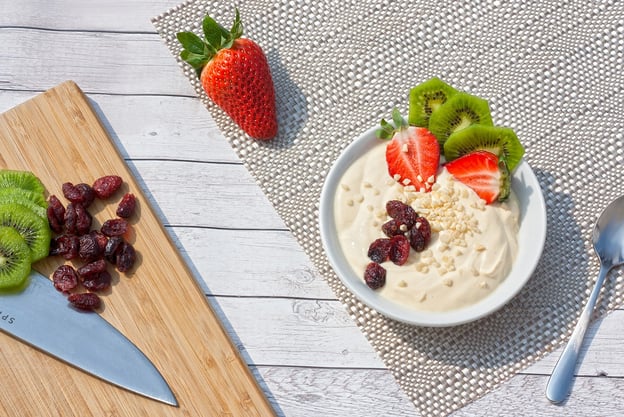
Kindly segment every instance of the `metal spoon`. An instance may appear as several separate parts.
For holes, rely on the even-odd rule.
[[[556,365],[550,378],[546,390],[546,398],[555,403],[563,402],[568,394],[582,342],[592,314],[601,288],[609,270],[616,266],[624,263],[624,196],[620,196],[609,204],[600,215],[593,231],[592,239],[594,249],[600,260],[600,271],[594,287],[587,303],[582,312],[572,335]]]

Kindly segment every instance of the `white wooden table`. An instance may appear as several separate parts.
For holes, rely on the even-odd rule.
[[[173,0],[0,0],[0,113],[67,79],[75,80],[92,101],[181,250],[200,277],[206,293],[280,416],[401,416],[418,415],[415,409],[316,271],[217,128],[151,24],[149,19],[178,4]],[[563,406],[552,406],[543,395],[546,383],[559,351],[520,373],[495,391],[457,412],[457,416],[531,415],[536,416],[618,416],[624,414],[624,309],[617,310],[589,330],[590,348],[586,348],[570,400]],[[179,195],[186,195],[185,204],[180,204]]]

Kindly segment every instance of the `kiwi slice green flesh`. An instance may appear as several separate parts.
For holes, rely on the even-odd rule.
[[[18,287],[26,281],[31,269],[31,251],[23,237],[14,228],[0,226],[0,289],[10,289]]]
[[[19,188],[31,191],[43,195],[45,191],[45,188],[39,179],[33,173],[28,171],[6,170],[0,170],[0,188]]]
[[[21,188],[10,187],[6,188],[0,188],[0,204],[14,202],[28,202],[41,208],[46,209],[48,205],[43,194],[28,190],[23,189]]]
[[[429,122],[429,129],[436,137],[442,146],[447,138],[453,133],[461,130],[473,124],[478,124],[491,126],[493,124],[488,103],[486,100],[466,93],[457,93],[449,98],[445,103],[432,113]]]
[[[431,114],[443,104],[452,96],[457,93],[457,90],[438,78],[434,77],[414,87],[410,90],[408,123],[413,126],[428,127]]]
[[[444,144],[444,156],[447,161],[450,161],[475,150],[485,150],[493,153],[505,161],[510,172],[514,170],[519,163],[524,154],[524,148],[513,130],[507,127],[491,126],[485,126],[476,124],[452,134],[448,138]]]
[[[36,204],[29,200],[20,198],[19,196],[15,197],[12,196],[8,197],[0,197],[0,206],[8,204],[16,204],[21,206],[25,209],[27,209],[33,212],[38,216],[48,221],[47,216],[47,212],[46,208],[44,208]]]
[[[47,220],[39,216],[33,211],[22,205],[13,203],[0,205],[0,226],[12,227],[23,237],[31,251],[31,261],[35,262],[48,256],[51,237],[51,231]]]

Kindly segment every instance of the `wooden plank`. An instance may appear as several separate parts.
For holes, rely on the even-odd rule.
[[[46,28],[58,30],[120,31],[131,32],[155,32],[149,18],[157,15],[179,4],[179,0],[113,0],[105,1],[61,0],[53,0],[45,1],[37,0],[35,1],[4,1],[0,10],[0,26],[15,26],[39,28]]]
[[[0,392],[0,405],[15,415],[50,415],[50,405],[54,404],[59,415],[99,416],[104,415],[145,416],[222,415],[259,416],[273,415],[273,410],[195,281],[191,272],[172,243],[157,216],[80,90],[74,82],[66,82],[0,115],[0,167],[33,171],[42,181],[50,194],[61,195],[61,182],[92,181],[100,176],[115,173],[127,180],[123,190],[137,194],[140,209],[136,223],[134,244],[139,254],[138,264],[128,277],[115,275],[116,284],[110,293],[103,295],[105,306],[101,314],[134,342],[154,363],[171,386],[181,406],[176,408],[148,399],[110,385],[62,363],[4,334],[0,335],[1,352],[0,380],[9,381]],[[115,205],[97,201],[90,207],[96,226],[114,215]],[[36,264],[34,268],[49,276],[60,263],[60,259],[48,258]]]
[[[116,33],[51,31],[8,27],[0,29],[0,45],[8,45],[7,50],[15,49],[15,54],[11,55],[11,59],[3,60],[0,70],[0,84],[4,90],[20,90],[27,84],[30,89],[45,90],[63,82],[70,76],[86,93],[144,94],[182,95],[196,98],[196,93],[162,40],[157,34],[134,34]],[[29,54],[19,54],[18,50],[28,50]],[[84,62],[97,62],[97,65],[85,65]],[[33,77],[31,73],[38,73],[38,77]]]
[[[502,416],[510,417],[521,416],[543,417],[548,416],[557,417],[608,416],[616,417],[622,415],[624,400],[624,379],[619,378],[593,377],[577,378],[574,382],[571,395],[566,402],[561,405],[556,405],[549,402],[544,394],[548,378],[543,376],[527,375],[516,375],[512,379],[489,394],[454,413],[452,417],[479,417]]]

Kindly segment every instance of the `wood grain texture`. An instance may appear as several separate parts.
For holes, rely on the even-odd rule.
[[[158,218],[77,85],[72,82],[66,82],[0,115],[0,165],[4,168],[30,170],[40,178],[50,194],[62,195],[60,187],[64,181],[90,182],[103,175],[115,173],[126,180],[123,191],[131,191],[137,195],[139,206],[138,219],[133,225],[135,233],[134,245],[139,255],[137,264],[130,274],[116,277],[118,282],[110,293],[104,296],[105,306],[101,314],[139,347],[154,362],[174,391],[180,406],[170,407],[114,387],[59,362],[5,335],[0,335],[1,351],[4,366],[0,368],[0,380],[14,382],[0,392],[0,401],[5,409],[28,415],[44,416],[54,411],[48,406],[53,403],[59,415],[97,416],[115,414],[135,416],[227,415],[266,416],[274,412],[218,319],[207,302],[189,269],[173,245]],[[90,208],[96,226],[114,215],[115,205],[96,201]],[[59,259],[48,258],[36,264],[34,268],[49,276],[60,263]]]

